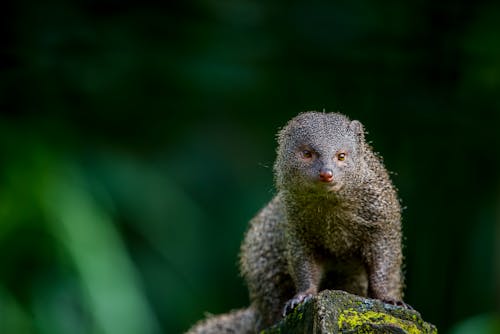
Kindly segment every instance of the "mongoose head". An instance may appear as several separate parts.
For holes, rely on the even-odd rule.
[[[357,120],[352,121],[340,113],[305,112],[300,114],[291,120],[278,134],[278,142],[277,157],[274,167],[277,188],[295,193],[308,192],[316,192],[320,194],[331,194],[338,195],[361,180],[361,171],[363,167],[364,133],[363,125]]]

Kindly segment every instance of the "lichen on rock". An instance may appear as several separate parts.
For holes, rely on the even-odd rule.
[[[340,333],[387,333],[416,334],[437,333],[437,329],[432,324],[425,322],[417,311],[384,303],[378,300],[364,298],[341,291],[333,291],[325,290],[314,298],[298,307],[283,320],[274,326],[262,332],[261,334],[293,333],[316,333],[320,334],[327,333],[331,334]]]

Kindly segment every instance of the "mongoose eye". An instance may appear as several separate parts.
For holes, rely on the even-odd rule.
[[[346,158],[347,154],[344,152],[341,152],[337,153],[337,160],[340,161],[344,161]]]
[[[303,150],[302,153],[303,158],[307,159],[311,159],[313,155],[311,151],[307,150]]]
[[[298,152],[301,159],[302,159],[306,161],[310,161],[314,158],[314,154],[313,151],[306,149],[304,149]]]

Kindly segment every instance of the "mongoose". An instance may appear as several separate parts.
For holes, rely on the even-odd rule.
[[[240,262],[241,272],[248,286],[251,304],[248,308],[203,320],[191,329],[188,333],[255,333],[273,324],[297,305],[313,296],[323,289],[339,289],[406,307],[402,300],[402,289],[401,210],[396,191],[380,158],[365,141],[365,133],[362,124],[339,113],[305,112],[292,119],[278,134],[278,146],[274,172],[277,193],[270,203],[252,219],[241,247]]]

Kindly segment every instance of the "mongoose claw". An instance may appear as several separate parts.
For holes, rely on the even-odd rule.
[[[387,300],[383,300],[383,302],[392,305],[402,307],[406,309],[413,310],[413,307],[400,300],[388,299]]]
[[[284,317],[289,314],[300,304],[306,302],[314,296],[311,294],[304,293],[300,293],[295,296],[286,303],[282,313]]]

